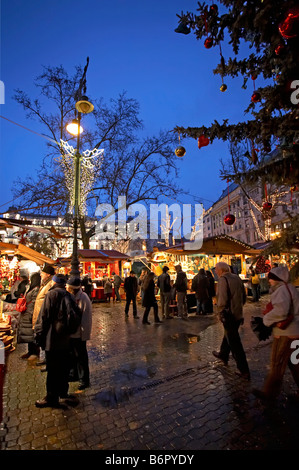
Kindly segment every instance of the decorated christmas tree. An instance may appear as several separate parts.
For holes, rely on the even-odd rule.
[[[219,92],[234,93],[234,90],[229,90],[225,82],[227,77],[244,77],[242,88],[248,90],[248,107],[244,111],[250,118],[236,124],[228,121],[207,123],[201,121],[198,127],[177,127],[176,131],[183,137],[190,137],[198,140],[199,148],[203,138],[208,139],[211,145],[215,139],[229,142],[232,145],[241,145],[248,149],[233,165],[228,163],[221,176],[237,183],[246,181],[253,184],[260,181],[289,186],[295,189],[299,182],[299,63],[298,59],[299,43],[299,7],[297,1],[287,0],[219,0],[217,4],[198,3],[196,12],[182,12],[179,16],[179,23],[176,32],[185,34],[194,33],[200,42],[199,47],[204,47],[219,56],[219,64],[213,72],[219,75]],[[224,57],[222,50],[223,43],[231,45],[231,57]]]

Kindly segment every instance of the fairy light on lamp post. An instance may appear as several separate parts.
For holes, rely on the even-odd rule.
[[[63,157],[62,162],[67,181],[67,185],[71,195],[71,202],[74,209],[74,222],[73,249],[71,261],[71,269],[70,274],[76,277],[80,277],[78,250],[78,225],[80,213],[82,213],[85,202],[88,189],[93,184],[94,167],[89,160],[103,154],[103,150],[95,149],[92,151],[86,151],[80,154],[80,136],[83,131],[81,124],[81,114],[88,114],[93,111],[94,107],[88,100],[87,96],[83,96],[75,105],[79,116],[66,126],[67,131],[72,135],[77,137],[77,148],[75,149],[61,139],[60,144],[62,148],[62,153]],[[86,179],[88,174],[90,177],[90,181],[86,181],[83,198],[81,195],[82,191],[81,186],[81,169],[84,165],[84,172]]]

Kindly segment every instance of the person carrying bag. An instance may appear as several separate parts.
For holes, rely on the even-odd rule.
[[[259,398],[267,400],[273,400],[278,396],[281,390],[285,371],[288,366],[298,389],[296,396],[299,402],[299,365],[291,361],[291,356],[293,351],[292,346],[293,341],[299,338],[299,294],[295,287],[289,283],[289,269],[285,266],[274,267],[269,273],[268,278],[270,286],[270,296],[271,304],[268,304],[266,311],[263,317],[263,322],[266,327],[272,327],[273,340],[271,353],[270,370],[268,375],[264,383],[262,390],[253,389],[253,394]]]

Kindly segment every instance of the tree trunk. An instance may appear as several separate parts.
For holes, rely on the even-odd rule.
[[[83,249],[89,249],[90,236],[87,234],[86,230],[85,221],[85,217],[80,217],[79,221],[80,227],[81,237],[83,245]]]

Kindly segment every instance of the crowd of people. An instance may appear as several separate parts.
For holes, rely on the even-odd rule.
[[[87,280],[72,276],[68,278],[61,274],[56,274],[52,266],[46,265],[40,273],[33,273],[29,279],[21,279],[3,302],[4,310],[12,310],[16,308],[17,299],[24,295],[26,302],[26,309],[19,317],[17,332],[17,342],[28,344],[28,349],[21,357],[28,360],[41,359],[36,365],[44,365],[47,373],[46,396],[35,403],[37,407],[59,407],[62,400],[71,401],[75,398],[68,394],[69,381],[78,381],[78,390],[83,390],[90,386],[88,353],[86,342],[90,339],[92,324],[92,313],[91,292],[88,288]],[[191,288],[196,297],[196,315],[205,315],[213,313],[214,309],[223,325],[223,336],[219,349],[212,352],[216,359],[227,365],[229,360],[233,357],[237,368],[236,374],[246,380],[250,380],[250,372],[239,330],[244,321],[243,310],[246,299],[244,284],[239,276],[233,273],[228,263],[218,262],[215,268],[217,279],[217,293],[213,275],[201,268],[193,278]],[[263,316],[264,325],[273,327],[273,341],[269,373],[261,390],[253,389],[254,395],[263,400],[273,400],[280,394],[286,367],[290,369],[299,391],[299,362],[291,360],[293,340],[299,344],[299,292],[289,281],[289,272],[287,267],[279,266],[271,269],[267,276],[270,286],[270,303]],[[160,324],[165,320],[173,318],[174,312],[181,320],[188,320],[187,292],[188,282],[186,274],[180,265],[176,265],[176,280],[171,280],[168,267],[164,266],[161,275],[157,276],[147,268],[143,269],[138,280],[133,269],[124,280],[113,272],[113,279],[107,279],[104,288],[106,295],[111,294],[113,282],[117,302],[121,302],[120,287],[123,283],[125,294],[125,318],[128,319],[131,305],[134,319],[139,319],[137,308],[137,295],[140,295],[143,310],[142,325],[150,325],[149,317],[152,309],[154,316],[154,322]],[[256,273],[252,271],[251,284],[255,286],[254,277]],[[160,296],[161,321],[159,314],[158,292]],[[282,328],[281,321],[287,319],[289,323]],[[253,300],[258,302],[259,294],[255,294]],[[44,358],[40,357],[44,351]]]
[[[20,357],[29,361],[37,360],[36,365],[45,366],[43,370],[47,373],[46,388],[46,396],[35,403],[36,407],[57,407],[62,406],[62,401],[76,403],[76,396],[68,395],[69,381],[78,381],[78,392],[90,386],[88,353],[86,343],[90,339],[92,324],[92,304],[89,295],[82,288],[80,277],[66,276],[56,273],[52,265],[45,265],[41,271],[32,273],[29,279],[25,280],[25,287],[18,298],[14,293],[20,290],[20,281],[16,289],[12,288],[10,296],[3,301],[3,310],[11,314],[18,313],[17,330],[17,344],[27,343],[27,351]],[[25,306],[22,312],[18,312],[18,299],[22,296],[25,301]],[[44,357],[40,357],[43,351]]]
[[[157,276],[146,268],[142,269],[139,279],[137,280],[135,272],[131,271],[129,276],[124,281],[124,288],[126,296],[125,317],[128,318],[130,305],[132,302],[133,308],[133,317],[138,320],[136,299],[139,292],[141,299],[142,307],[144,307],[144,312],[142,320],[143,324],[150,324],[148,318],[151,308],[153,309],[155,323],[161,323],[158,312],[159,308],[156,296],[159,294],[162,319],[172,319],[175,313],[180,318],[184,320],[188,320],[188,305],[187,301],[188,281],[186,273],[183,271],[181,265],[175,266],[176,274],[176,280],[171,280],[168,266],[164,266],[161,275]],[[204,315],[213,313],[213,299],[216,295],[215,290],[215,281],[211,272],[200,269],[198,273],[193,279],[192,286],[192,290],[195,294],[197,303],[196,313]]]

